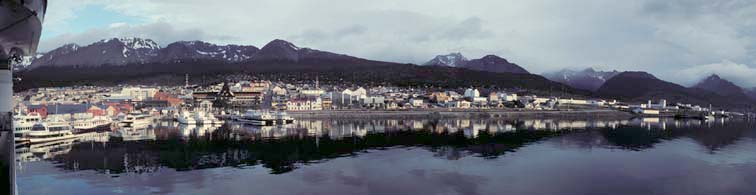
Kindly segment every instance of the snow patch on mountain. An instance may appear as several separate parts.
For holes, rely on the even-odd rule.
[[[456,53],[452,53],[445,55],[438,55],[429,61],[423,64],[424,65],[434,65],[441,66],[456,67],[460,67],[465,65],[469,60],[460,53],[458,52]]]
[[[597,71],[591,68],[588,68],[581,71],[578,71],[565,69],[560,71],[542,74],[547,78],[554,81],[569,85],[576,88],[594,91],[596,90],[608,80],[620,73],[621,72],[615,71]]]

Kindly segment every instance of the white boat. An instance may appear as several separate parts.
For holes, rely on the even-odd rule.
[[[238,118],[239,121],[244,123],[256,125],[275,125],[276,121],[276,118],[269,112],[252,110],[248,110],[248,111]]]
[[[198,123],[196,124],[201,124],[206,125],[213,124],[213,121],[206,116],[205,112],[201,111],[196,111],[194,114],[194,120]]]
[[[187,111],[183,111],[177,118],[178,122],[182,124],[186,124],[191,125],[197,124],[197,122],[191,114]]]
[[[120,121],[120,126],[125,127],[132,127],[137,128],[148,127],[151,123],[151,116],[145,114],[134,112],[132,112],[125,116],[121,122]]]
[[[294,122],[294,118],[290,116],[285,112],[280,112],[276,113],[276,122],[279,124],[287,124],[292,123]]]
[[[154,129],[150,128],[139,128],[125,127],[127,128],[122,128],[113,133],[113,137],[119,138],[123,141],[132,141],[151,140],[155,140],[156,138],[155,132]]]
[[[218,119],[213,113],[208,113],[201,111],[197,111],[197,112],[195,115],[195,120],[196,120],[198,124],[209,125],[219,124],[223,124],[223,121]]]
[[[39,123],[35,124],[27,135],[28,139],[28,142],[32,144],[39,143],[62,140],[73,139],[78,137],[72,132],[73,128],[68,121],[57,120],[55,121],[51,121]]]
[[[31,113],[26,115],[17,115],[13,117],[13,122],[14,134],[15,142],[23,142],[28,141],[27,135],[31,130],[34,125],[42,120],[39,113]]]
[[[109,117],[103,116],[95,116],[95,117],[84,119],[76,120],[73,122],[73,126],[75,130],[80,131],[84,131],[101,129],[110,126],[113,121]]]

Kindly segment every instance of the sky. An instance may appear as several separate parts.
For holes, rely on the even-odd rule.
[[[422,64],[437,55],[459,52],[471,59],[490,54],[498,55],[518,64],[534,74],[567,69],[581,69],[592,67],[598,70],[647,71],[662,79],[689,86],[711,74],[717,74],[744,87],[756,87],[756,40],[756,0],[645,0],[627,1],[581,0],[562,1],[554,0],[418,0],[229,0],[218,2],[203,0],[56,0],[49,3],[39,50],[44,52],[68,43],[84,45],[103,39],[117,37],[139,37],[152,39],[164,46],[177,40],[201,40],[218,44],[240,44],[261,47],[273,39],[284,39],[299,46],[385,61]]]

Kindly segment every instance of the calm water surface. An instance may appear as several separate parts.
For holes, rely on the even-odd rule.
[[[21,194],[372,194],[686,194],[756,194],[756,122],[730,119],[710,122],[645,119],[609,121],[533,120],[301,120],[292,125],[275,127],[257,127],[231,123],[216,127],[182,126],[162,121],[147,129],[119,130],[101,136],[41,145],[18,147],[17,183]]]

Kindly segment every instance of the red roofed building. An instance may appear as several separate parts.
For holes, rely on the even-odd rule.
[[[119,114],[120,113],[128,113],[134,110],[134,106],[130,104],[126,103],[110,103],[105,105],[109,106],[105,109],[105,113],[110,116],[115,116]]]
[[[169,105],[169,106],[174,107],[180,106],[183,102],[181,99],[174,95],[163,92],[158,92],[154,95],[153,99],[156,100],[160,100],[167,101]]]
[[[90,113],[94,116],[102,116],[106,115],[106,110],[103,109],[97,106],[92,106],[87,109],[87,113]]]
[[[31,105],[27,107],[27,113],[39,113],[42,118],[46,118],[48,114],[48,110],[46,105]]]

